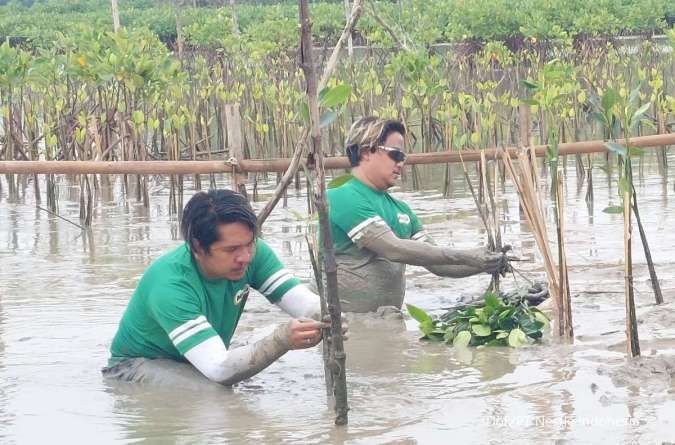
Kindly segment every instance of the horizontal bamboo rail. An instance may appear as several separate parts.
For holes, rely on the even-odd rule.
[[[69,161],[0,161],[0,174],[164,174],[171,175],[194,174],[229,173],[235,171],[239,173],[258,172],[284,172],[290,164],[290,159],[280,158],[267,160],[247,159],[236,162],[228,161]],[[454,151],[410,154],[405,164],[440,164],[461,162],[460,152]],[[584,141],[586,142],[563,143],[559,145],[560,155],[598,153],[607,151],[602,140]],[[675,132],[634,138],[630,141],[632,146],[644,148],[671,145],[675,145]],[[338,169],[349,168],[349,163],[346,157],[325,157],[325,169]],[[480,150],[461,151],[461,156],[465,162],[480,160]],[[496,149],[484,149],[487,159],[498,157]],[[537,157],[543,157],[547,146],[541,145],[535,147]],[[511,147],[506,149],[512,158],[516,158],[519,148]]]

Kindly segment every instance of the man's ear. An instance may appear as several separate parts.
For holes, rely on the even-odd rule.
[[[367,150],[364,150],[361,155],[361,160],[364,161],[362,160],[368,161],[372,155],[376,150],[375,150],[371,148]]]
[[[191,248],[193,253],[201,257],[205,256],[207,254],[201,246],[200,242],[198,240],[194,239],[191,243]]]

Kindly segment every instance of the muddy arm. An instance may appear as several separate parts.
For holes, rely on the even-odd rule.
[[[502,254],[490,253],[483,249],[469,250],[459,250],[435,246],[421,241],[401,239],[394,234],[389,227],[372,224],[362,231],[362,235],[357,242],[358,247],[368,249],[380,256],[394,262],[398,262],[426,267],[433,272],[429,267],[444,266],[444,268],[438,270],[450,276],[465,276],[483,272],[491,273],[499,269],[502,259]],[[446,266],[456,266],[450,269]]]
[[[282,298],[275,304],[285,312],[294,318],[310,318],[316,320],[321,319],[321,310],[320,297],[303,284],[301,284],[294,287],[284,294]]]
[[[455,278],[462,278],[482,273],[484,271],[476,267],[465,265],[432,265],[424,267],[434,274],[439,276]],[[436,247],[437,245],[431,236],[425,233],[418,240]]]
[[[289,323],[284,323],[276,328],[273,333],[256,342],[240,347],[227,350],[222,340],[217,336],[212,337],[189,350],[185,356],[202,374],[212,381],[229,386],[251,377],[264,369],[291,349],[289,338]]]

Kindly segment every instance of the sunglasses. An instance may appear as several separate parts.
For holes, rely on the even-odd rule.
[[[397,163],[404,162],[407,158],[407,154],[398,148],[380,145],[377,148],[385,151],[392,160]]]

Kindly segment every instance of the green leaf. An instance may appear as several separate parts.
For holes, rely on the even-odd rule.
[[[638,87],[634,88],[631,92],[628,99],[628,103],[632,105],[636,103],[639,97],[641,87],[639,84]]]
[[[606,117],[603,113],[597,112],[591,112],[591,117],[601,124],[605,128],[608,124],[608,122]]]
[[[620,95],[612,88],[608,88],[605,92],[602,97],[601,102],[602,107],[605,112],[605,114],[609,114],[609,112],[620,99]]]
[[[629,147],[629,148],[628,152],[630,156],[640,156],[644,155],[645,152],[644,149],[637,147]]]
[[[610,206],[602,210],[604,213],[613,214],[623,214],[623,207],[621,206]]]
[[[615,142],[606,142],[604,145],[608,150],[617,154],[622,157],[626,157],[627,153],[627,151],[626,147],[622,145]]]
[[[468,331],[461,331],[454,337],[453,342],[453,346],[456,347],[464,347],[468,346],[468,345],[471,340],[471,333]]]
[[[430,322],[432,321],[432,318],[423,310],[411,304],[406,304],[406,307],[411,317],[420,323],[423,323],[427,321]]]
[[[493,292],[490,292],[485,295],[485,303],[486,307],[491,308],[497,309],[501,307],[501,303],[499,301],[497,297]]]
[[[523,345],[527,342],[527,337],[525,333],[520,329],[517,328],[510,331],[508,338],[508,344],[512,347],[517,348]]]
[[[630,192],[630,186],[627,179],[625,177],[621,177],[618,182],[618,187],[621,194],[622,195],[625,193]]]
[[[541,312],[537,310],[534,313],[535,319],[543,323],[543,326],[547,328],[550,326],[550,320]]]
[[[132,121],[138,126],[140,126],[144,121],[144,114],[141,110],[136,110],[132,112]]]
[[[350,85],[342,84],[329,89],[328,91],[323,90],[319,98],[319,105],[322,107],[326,107],[328,108],[343,104],[348,100],[351,95],[352,89]]]
[[[349,174],[344,174],[334,178],[327,184],[327,188],[330,189],[339,187],[346,183],[352,179],[353,179],[353,175],[348,173]]]
[[[326,112],[325,112],[321,115],[320,120],[319,126],[320,128],[324,128],[334,122],[337,117],[337,112],[333,111],[328,111]]]
[[[636,125],[640,120],[645,113],[647,112],[651,105],[651,101],[642,106],[632,115],[631,120],[632,126]]]
[[[513,313],[513,309],[504,309],[499,315],[498,319],[502,320],[507,318],[508,317]]]
[[[450,328],[447,328],[444,334],[443,338],[446,343],[451,343],[454,338],[455,337],[454,332],[452,327],[448,327]]]
[[[480,337],[486,337],[490,335],[491,335],[492,331],[490,327],[482,324],[473,324],[472,326],[472,330],[474,334]]]
[[[539,85],[531,81],[525,80],[521,80],[521,85],[527,89],[530,90],[537,90],[539,87]]]
[[[496,335],[496,339],[501,339],[506,338],[510,335],[509,334],[508,332],[501,332]]]
[[[433,333],[434,329],[434,325],[433,320],[429,319],[429,320],[422,321],[419,326],[422,333],[426,336],[428,336]]]

